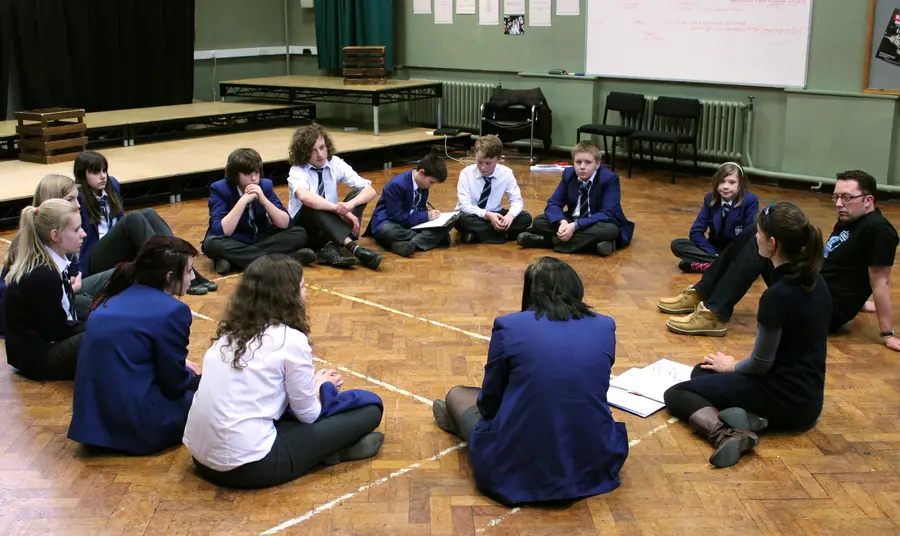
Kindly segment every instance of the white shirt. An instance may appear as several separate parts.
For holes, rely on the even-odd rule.
[[[371,181],[364,179],[348,164],[338,156],[332,156],[323,168],[323,178],[325,194],[325,198],[332,203],[338,203],[337,182],[339,181],[355,189],[371,185]],[[292,166],[289,172],[288,180],[289,192],[289,203],[288,210],[292,219],[302,207],[301,201],[296,197],[295,192],[301,188],[317,194],[319,181],[317,172],[311,164],[300,166]]]
[[[53,250],[45,245],[44,247],[45,251],[49,254],[58,269],[61,273],[65,272],[71,263],[67,258],[61,256]],[[61,305],[66,314],[69,321],[73,321],[76,320],[71,313],[70,303],[64,282],[61,281],[61,286],[63,290],[62,296]]]
[[[579,190],[579,198],[576,200],[576,204],[572,212],[572,218],[577,219],[580,215],[580,197],[581,195]],[[587,191],[587,195],[589,196],[593,181],[596,176],[596,171],[587,182],[588,186]],[[579,189],[586,183],[582,183],[579,179]],[[590,203],[588,198],[588,206],[590,211]]]
[[[502,208],[502,202],[504,194],[507,196],[509,204],[509,214],[515,218],[523,209],[524,205],[520,190],[513,173],[509,167],[499,164],[496,167],[492,175],[491,190],[485,209],[480,209],[478,205],[485,182],[484,178],[474,164],[463,169],[460,173],[457,190],[458,203],[456,210],[466,214],[473,214],[483,218],[486,212],[499,212]]]
[[[97,198],[98,204],[101,210],[101,217],[98,226],[98,239],[102,239],[109,231],[112,226],[117,222],[117,218],[111,214],[111,208],[107,196],[96,196]],[[105,205],[109,220],[103,216],[102,208]]]
[[[269,453],[276,437],[274,421],[280,418],[288,405],[301,423],[312,423],[317,419],[322,409],[315,385],[312,351],[306,335],[292,328],[279,325],[268,327],[262,335],[261,343],[251,343],[243,360],[245,367],[236,370],[231,364],[233,356],[230,348],[225,348],[225,337],[219,338],[206,353],[203,360],[203,379],[193,399],[182,440],[193,457],[209,468],[220,471],[226,471],[263,458]]]

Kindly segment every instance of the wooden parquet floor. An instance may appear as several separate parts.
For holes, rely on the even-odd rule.
[[[433,425],[429,403],[457,384],[480,385],[493,317],[518,309],[525,265],[546,252],[520,249],[513,243],[501,246],[459,245],[405,259],[387,253],[381,272],[313,267],[307,271],[314,351],[320,360],[343,368],[348,387],[372,389],[385,399],[384,449],[375,459],[320,469],[292,483],[260,492],[220,489],[195,476],[188,452],[183,447],[150,457],[89,457],[65,437],[71,413],[71,384],[28,382],[0,366],[0,397],[7,403],[0,415],[0,533],[72,535],[165,534],[433,535],[742,534],[899,534],[900,523],[900,356],[881,346],[874,315],[861,315],[844,334],[829,339],[825,409],[816,428],[803,435],[764,435],[758,449],[732,469],[714,470],[707,463],[710,447],[663,411],[644,419],[614,409],[616,417],[627,424],[632,445],[619,490],[565,507],[508,509],[481,496],[473,485],[465,447]],[[586,283],[587,301],[618,323],[617,373],[667,357],[692,365],[707,352],[720,350],[744,357],[752,347],[761,280],[738,306],[727,339],[683,337],[668,333],[654,303],[659,297],[676,293],[699,277],[679,273],[668,243],[686,235],[709,181],[684,178],[672,186],[664,173],[622,180],[624,210],[637,226],[634,245],[612,257],[566,256]],[[196,313],[190,346],[191,358],[200,361],[237,277],[221,280],[219,292],[184,299]],[[753,187],[763,204],[786,198],[802,206],[827,235],[836,217],[827,194]],[[198,245],[206,229],[206,200],[156,207],[179,235]],[[524,165],[514,164],[529,212],[538,214],[559,179],[555,174],[531,174]],[[437,208],[451,209],[455,202],[455,178],[432,191]],[[365,173],[380,189],[390,177],[389,172]],[[884,205],[886,215],[900,226],[900,207]],[[896,282],[893,294],[896,314],[900,298]],[[211,273],[206,262],[198,262],[202,272]],[[451,162],[452,178],[462,166]]]

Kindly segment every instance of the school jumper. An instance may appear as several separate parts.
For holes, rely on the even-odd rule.
[[[524,204],[519,187],[511,169],[501,164],[497,164],[491,176],[482,176],[475,164],[463,168],[460,174],[457,189],[458,203],[455,210],[460,211],[461,215],[456,224],[456,229],[462,233],[470,235],[470,242],[478,242],[494,244],[503,243],[508,240],[514,240],[532,224],[532,216],[524,210]],[[504,216],[511,214],[513,219],[507,231],[497,231],[484,217],[487,212],[493,212]],[[509,209],[502,208],[502,204],[504,193],[508,199]]]
[[[73,414],[67,437],[81,443],[136,455],[152,454],[180,444],[193,394],[190,388],[195,375],[185,367],[192,319],[190,307],[161,290],[136,283],[108,300],[91,314],[80,349],[73,394]]]
[[[395,176],[387,183],[375,208],[364,236],[373,236],[382,247],[389,248],[396,242],[410,242],[420,251],[427,251],[437,247],[450,245],[450,226],[417,230],[410,229],[415,226],[429,221],[429,208],[427,204],[430,189],[420,189],[413,179],[413,170]]]
[[[278,485],[296,479],[377,428],[383,414],[383,403],[377,395],[368,391],[354,390],[338,393],[330,383],[323,383],[316,398],[313,356],[307,337],[301,331],[281,325],[272,325],[265,330],[259,341],[248,344],[248,352],[241,357],[240,368],[232,366],[233,353],[227,344],[226,337],[219,338],[205,354],[203,362],[203,376],[188,416],[183,441],[193,457],[196,469],[201,476],[220,485],[235,488],[261,488]]]
[[[814,279],[815,286],[811,291],[804,290],[798,280],[786,275],[789,265],[781,265],[771,273],[772,284],[761,296],[757,317],[760,333],[772,332],[777,344],[773,361],[755,372],[748,359],[737,364],[735,372],[717,373],[696,367],[690,380],[671,387],[664,396],[671,414],[687,422],[692,414],[703,407],[712,406],[719,410],[738,407],[769,420],[769,428],[776,429],[797,430],[811,427],[820,415],[823,406],[826,365],[826,350],[832,307],[832,299],[824,279],[818,273]],[[756,351],[762,346],[767,347],[772,343],[761,344],[758,336]]]
[[[609,492],[620,485],[619,473],[629,452],[626,425],[614,421],[606,397],[615,356],[615,324],[612,318],[601,315],[565,321],[550,321],[544,316],[536,320],[534,311],[524,311],[495,318],[481,392],[476,407],[467,411],[463,421],[471,420],[471,413],[480,418],[470,433],[461,425],[461,431],[469,442],[469,452],[476,484],[487,494],[505,504],[572,499]]]
[[[584,185],[578,178],[573,167],[567,167],[563,172],[561,181],[547,202],[544,213],[536,217],[529,232],[542,236],[544,240],[541,246],[551,248],[560,253],[573,253],[587,251],[593,251],[600,242],[613,242],[616,249],[622,249],[630,243],[633,237],[635,224],[626,219],[620,203],[621,199],[619,176],[602,165]],[[568,242],[562,242],[556,235],[560,223],[564,220],[577,223],[576,232]],[[587,199],[582,195],[587,188]]]
[[[68,260],[52,252],[51,256],[57,266],[39,265],[30,272],[23,275],[19,282],[9,281],[3,299],[6,355],[8,363],[26,377],[37,381],[74,380],[79,347],[83,337],[84,323],[78,319],[68,278]]]
[[[100,197],[91,192],[79,191],[79,197],[81,222],[85,234],[79,256],[80,269],[83,277],[113,269],[120,263],[134,260],[138,252],[149,237],[158,234],[173,236],[172,230],[153,208],[148,208],[131,212],[126,215],[121,209],[117,214],[110,214],[108,195],[104,192]],[[91,222],[84,200],[84,195],[94,195],[99,201],[101,212],[101,220],[97,225]],[[109,176],[107,180],[112,183],[116,195],[121,202],[122,198],[120,184],[114,177]]]
[[[206,235],[201,247],[204,253],[212,260],[223,259],[227,261],[235,268],[242,270],[259,257],[271,253],[293,255],[307,243],[307,232],[301,227],[279,228],[272,222],[261,203],[257,200],[250,203],[242,214],[237,225],[231,235],[225,235],[221,223],[242,196],[237,186],[229,186],[227,179],[222,179],[210,185],[209,210],[209,223]],[[263,177],[259,182],[259,186],[268,200],[277,208],[287,213],[274,190],[272,180]]]
[[[671,249],[674,255],[684,261],[699,263],[710,263],[738,236],[746,229],[755,227],[759,205],[757,196],[747,191],[740,205],[734,206],[733,202],[721,201],[712,206],[712,193],[706,193],[703,204],[690,230],[688,239],[680,238],[671,242]]]

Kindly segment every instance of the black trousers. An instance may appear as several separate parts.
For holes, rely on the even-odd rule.
[[[377,243],[383,247],[389,249],[391,245],[397,242],[410,241],[419,251],[427,251],[443,245],[450,246],[450,239],[449,235],[452,227],[432,228],[422,229],[418,230],[408,229],[396,223],[389,221],[382,226],[376,239]]]
[[[689,262],[712,263],[718,256],[710,254],[702,249],[690,239],[680,238],[674,240],[671,244],[671,250],[674,255],[680,259]]]
[[[287,416],[275,422],[276,439],[269,453],[263,459],[226,471],[215,471],[194,460],[197,471],[201,476],[215,483],[226,487],[244,489],[257,489],[279,485],[297,479],[343,448],[350,446],[377,428],[381,421],[382,413],[377,406],[367,406],[332,416],[310,424],[305,424]]]
[[[530,232],[543,236],[547,241],[547,246],[552,248],[559,253],[595,252],[598,243],[606,241],[616,241],[620,235],[619,229],[615,224],[604,222],[598,222],[584,229],[577,229],[568,243],[561,241],[557,236],[559,222],[551,223],[546,215],[542,214],[534,218]]]
[[[342,217],[333,212],[316,210],[305,205],[295,216],[294,225],[304,228],[308,236],[306,246],[317,251],[330,242],[334,242],[338,247],[342,246],[344,241],[351,235],[352,228]],[[360,233],[364,228],[362,224],[362,216],[367,205],[363,204],[353,208],[352,212],[360,222],[361,226]],[[358,196],[363,188],[355,188],[342,201],[347,202]]]
[[[497,231],[490,222],[474,214],[464,214],[459,217],[455,226],[458,231],[463,232],[468,232],[473,234],[476,242],[491,244],[500,244],[510,240],[515,240],[521,232],[525,232],[532,223],[532,216],[524,210],[515,217],[507,231]],[[501,209],[499,213],[503,216],[507,215],[509,209]]]
[[[44,359],[36,363],[34,367],[27,371],[23,370],[18,371],[24,376],[35,381],[70,381],[75,379],[76,367],[80,346],[84,336],[84,331],[66,339],[52,344]]]
[[[201,246],[204,254],[212,260],[223,259],[227,261],[237,270],[243,270],[256,259],[266,254],[277,253],[292,255],[305,246],[307,241],[307,231],[301,227],[290,227],[286,229],[278,229],[265,234],[256,242],[252,244],[243,243],[228,236],[216,236],[207,238]]]
[[[702,408],[711,406],[720,411],[733,407],[738,407],[769,420],[769,427],[774,430],[795,430],[808,429],[814,425],[821,411],[821,400],[811,398],[806,406],[794,405],[786,406],[775,401],[767,394],[764,377],[748,375],[735,372],[719,373],[704,369],[697,365],[692,372],[690,381],[679,383],[666,390],[664,397],[669,413],[681,420],[687,422],[692,414]]]
[[[173,236],[171,229],[167,223],[162,219],[154,209],[148,208],[128,213],[112,227],[94,247],[91,253],[89,271],[91,275],[114,268],[120,263],[134,260],[139,250],[150,236],[157,234]]]

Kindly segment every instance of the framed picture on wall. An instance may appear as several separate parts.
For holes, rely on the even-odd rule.
[[[869,0],[869,16],[867,38],[866,55],[864,66],[862,90],[864,93],[900,95],[900,0]]]

